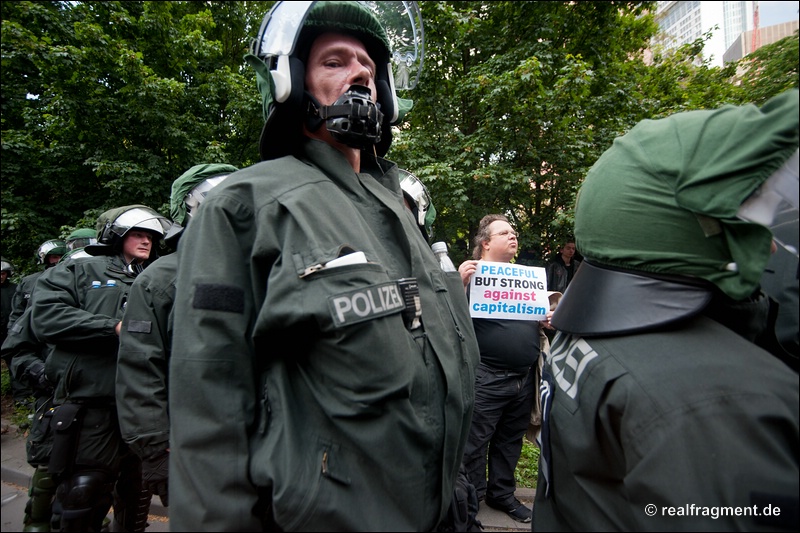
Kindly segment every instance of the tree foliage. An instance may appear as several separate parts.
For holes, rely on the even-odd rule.
[[[798,31],[793,36],[787,37],[769,45],[763,46],[737,63],[738,71],[742,71],[740,79],[745,92],[747,101],[760,105],[773,96],[791,88],[800,89],[800,74],[798,70],[800,53],[798,46]]]
[[[405,123],[396,130],[389,157],[418,175],[430,187],[438,213],[434,238],[450,243],[454,262],[468,258],[477,222],[487,213],[504,212],[521,234],[519,261],[541,266],[572,232],[574,198],[588,169],[611,143],[640,120],[691,109],[712,108],[727,103],[764,102],[768,97],[798,84],[798,35],[763,48],[735,65],[715,69],[698,59],[706,36],[675,51],[648,50],[657,27],[650,13],[656,2],[533,2],[421,1],[426,41],[425,69],[418,88],[407,95],[416,102]],[[20,1],[2,3],[2,160],[2,255],[13,260],[21,273],[34,268],[32,253],[47,238],[66,235],[72,227],[91,225],[102,210],[141,202],[166,214],[171,182],[189,167],[200,162],[225,162],[241,167],[257,162],[262,113],[254,75],[241,59],[272,2],[232,1],[90,1],[86,2]]]
[[[484,214],[505,213],[520,232],[521,261],[538,264],[571,232],[571,207],[583,175],[610,141],[641,116],[634,65],[656,27],[652,17],[644,16],[648,2],[443,2],[422,4],[429,42],[427,64],[406,144],[395,149],[403,163],[429,183],[438,210],[437,237],[449,241],[458,260],[467,257],[477,224]]]
[[[46,239],[63,236],[74,226],[94,226],[94,219],[106,209],[140,202],[166,214],[171,182],[190,166],[202,162],[227,162],[242,167],[257,161],[256,143],[261,127],[261,110],[258,98],[253,98],[254,84],[241,59],[268,6],[261,3],[223,2],[6,2],[2,3],[2,227],[4,256],[17,258],[19,268],[31,268],[33,251]]]

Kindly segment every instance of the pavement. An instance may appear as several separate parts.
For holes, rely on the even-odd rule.
[[[11,531],[22,531],[22,524],[29,483],[34,470],[26,461],[25,438],[15,425],[13,425],[3,412],[2,423],[3,432],[0,436],[2,496],[2,532]],[[481,501],[478,517],[485,531],[531,531],[531,523],[518,523],[504,513],[488,507]],[[168,511],[161,503],[158,497],[154,497],[151,503],[148,532],[169,532]],[[519,488],[516,492],[517,498],[528,507],[532,506],[536,489]]]

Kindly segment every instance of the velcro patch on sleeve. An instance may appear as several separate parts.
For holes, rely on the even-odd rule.
[[[244,310],[244,290],[235,286],[220,284],[198,284],[195,291],[193,303],[193,308],[198,309],[211,310],[243,314]]]
[[[134,320],[130,320],[127,327],[127,331],[131,333],[142,333],[149,334],[152,329],[152,321]]]

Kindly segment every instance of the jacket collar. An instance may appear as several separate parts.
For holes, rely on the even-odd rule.
[[[713,292],[707,283],[693,280],[689,278],[671,279],[597,266],[585,259],[564,294],[555,311],[551,323],[556,329],[573,335],[592,336],[632,333],[651,329],[699,314],[710,302]]]

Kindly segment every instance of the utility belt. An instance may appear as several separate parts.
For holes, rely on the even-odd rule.
[[[37,400],[38,405],[32,425],[30,434],[26,440],[26,448],[27,460],[30,465],[36,467],[48,464],[51,455],[53,440],[52,418],[55,411],[52,404],[52,396],[43,401]]]
[[[50,428],[53,432],[53,444],[48,467],[50,474],[54,476],[68,475],[72,471],[75,462],[78,440],[85,416],[89,411],[102,410],[109,410],[109,416],[116,416],[114,405],[107,399],[88,399],[90,400],[64,403],[51,409]]]
[[[478,363],[481,368],[482,366],[485,371],[490,373],[499,377],[523,377],[527,376],[530,372],[530,367],[524,370],[498,369],[490,366],[484,363]]]

